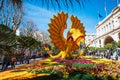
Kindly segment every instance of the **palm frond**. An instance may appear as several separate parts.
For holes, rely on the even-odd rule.
[[[68,9],[71,7],[73,8],[76,4],[76,3],[81,7],[79,8],[84,7],[84,5],[85,3],[91,1],[89,0],[38,0],[41,1],[42,8],[43,7],[47,7],[47,9],[50,9],[50,7],[54,8],[55,11],[58,7],[59,10],[63,8],[61,7]],[[31,0],[33,2],[35,0]],[[56,6],[57,3],[57,8]],[[30,0],[28,0],[26,0],[28,1]],[[37,1],[35,1],[35,2],[36,2]],[[38,2],[38,4],[39,4],[39,3]],[[61,5],[61,3],[62,3],[62,4]]]
[[[3,6],[4,0],[1,1],[0,10],[4,7]]]
[[[69,8],[67,0],[65,0],[65,2],[67,9]]]
[[[46,0],[47,6],[48,11],[49,9],[49,0]]]
[[[63,0],[62,2],[63,6],[65,6],[66,9],[67,7],[65,1],[67,0]]]
[[[42,0],[42,8],[44,5],[45,0]]]
[[[70,3],[73,9],[73,4],[72,0],[69,0]]]
[[[51,3],[54,9],[55,10],[56,10],[54,5],[53,0],[51,0]]]
[[[78,0],[75,1],[79,4],[80,8],[81,6],[81,4],[82,0],[81,2]]]
[[[55,0],[57,4],[59,9],[61,9],[61,8],[60,4],[58,0]]]

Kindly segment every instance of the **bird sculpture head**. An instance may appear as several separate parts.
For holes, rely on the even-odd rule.
[[[70,29],[67,35],[68,35],[67,38],[67,40],[71,39],[72,41],[76,42],[76,43],[79,47],[80,42],[81,43],[85,44],[85,34],[83,33],[78,29],[73,28],[71,29]]]

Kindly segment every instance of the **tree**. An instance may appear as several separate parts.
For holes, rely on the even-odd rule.
[[[93,52],[96,51],[96,47],[88,47],[88,50]]]
[[[113,48],[111,43],[109,43],[105,45],[104,48],[110,50],[114,49]]]
[[[4,51],[8,51],[9,52],[13,46],[15,46],[17,42],[16,41],[16,35],[14,31],[9,28],[9,27],[4,25],[0,25],[0,50]]]
[[[47,44],[45,43],[50,44],[51,44],[50,41],[49,34],[45,32],[42,32],[43,38],[42,36],[42,40],[43,44]]]
[[[112,44],[112,48],[114,51],[117,47],[117,45],[116,41],[113,41]]]
[[[41,32],[40,31],[33,21],[31,20],[28,21],[25,23],[26,22],[22,22],[22,27],[20,28],[20,32],[23,33],[24,36],[27,36],[32,37],[38,41],[42,41],[43,39],[43,33]]]
[[[119,47],[120,49],[120,39],[117,43],[117,47]]]
[[[18,36],[17,38],[17,42],[18,41],[20,45],[19,46],[24,49],[31,48],[31,49],[36,47],[42,44],[34,39],[35,38],[23,36]]]
[[[21,27],[20,32],[22,32],[24,35],[25,36],[33,37],[35,32],[38,30],[38,27],[36,26],[32,20],[30,21],[25,22],[27,23],[22,22],[22,29]]]
[[[22,0],[2,0],[0,3],[1,4],[0,7],[0,23],[10,27],[12,30],[16,32],[16,31],[18,28],[22,20],[23,14]]]
[[[99,48],[96,49],[96,50],[101,52],[105,51],[105,48],[103,47]]]

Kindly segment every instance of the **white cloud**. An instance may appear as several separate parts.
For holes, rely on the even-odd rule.
[[[23,6],[27,8],[25,10],[32,15],[40,15],[48,17],[52,15],[54,13],[43,8],[37,7],[39,6],[32,5],[28,3],[25,3],[25,6]]]
[[[48,24],[50,23],[50,18],[52,18],[55,13],[56,16],[56,12],[53,12],[43,8],[41,8],[38,6],[27,3],[24,3],[25,11],[25,17],[24,18],[28,20],[33,20],[34,22],[39,28],[42,32],[47,32],[48,28]],[[78,17],[81,21],[85,27],[85,28],[87,32],[87,33],[91,33],[91,32],[95,31],[95,29],[91,30],[91,26],[92,27],[96,26],[91,24],[95,24],[94,20],[95,21],[92,17],[86,16],[85,14],[81,14],[80,16],[80,13],[75,15],[74,13],[74,16],[78,16]],[[68,18],[68,27],[69,29],[71,25],[70,18]],[[68,30],[67,28],[64,32],[64,34],[66,34]],[[72,13],[69,13],[69,17],[71,14]]]
[[[46,31],[47,33],[48,25],[50,22],[50,18],[52,18],[54,13],[55,14],[57,13],[53,12],[52,12],[43,8],[37,7],[39,6],[32,5],[28,3],[24,3],[25,11],[25,17],[23,17],[27,20],[33,20],[36,25],[41,29],[39,30]]]

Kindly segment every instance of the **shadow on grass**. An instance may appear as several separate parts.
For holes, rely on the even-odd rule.
[[[28,80],[114,80],[111,76],[109,77],[103,76],[99,77],[94,74],[92,74],[84,72],[78,71],[73,72],[75,73],[69,74],[68,78],[63,78],[63,76],[60,76],[56,74],[52,74],[49,76],[42,76],[31,79]]]
[[[61,78],[60,76],[56,74],[52,74],[49,76],[41,76],[30,79],[28,80],[62,80],[62,76]]]
[[[15,71],[10,71],[13,72],[22,72],[27,70],[13,70]]]

